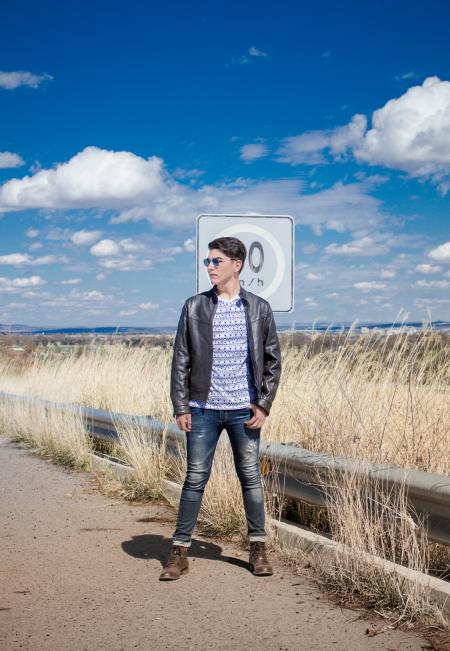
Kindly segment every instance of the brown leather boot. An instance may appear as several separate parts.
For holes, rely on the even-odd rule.
[[[179,545],[173,545],[169,558],[160,575],[159,580],[172,580],[179,579],[181,575],[189,572],[189,562],[187,557],[188,547]]]
[[[261,576],[273,575],[273,570],[266,556],[266,543],[261,541],[250,541],[250,546],[249,563],[254,575]]]

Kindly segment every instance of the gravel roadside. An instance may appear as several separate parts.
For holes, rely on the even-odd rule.
[[[412,632],[386,630],[372,637],[366,634],[367,629],[381,628],[380,622],[368,621],[363,613],[338,607],[330,602],[308,577],[292,573],[272,556],[274,577],[253,577],[247,566],[247,555],[243,556],[235,546],[216,542],[196,536],[190,552],[190,572],[177,581],[160,583],[158,576],[169,553],[174,525],[174,511],[162,503],[134,505],[102,495],[95,487],[89,473],[74,472],[40,457],[8,438],[0,437],[0,648],[4,651],[83,651],[174,650],[273,651],[384,650],[419,651],[428,646],[424,638]],[[139,522],[143,518],[155,518],[150,522]]]

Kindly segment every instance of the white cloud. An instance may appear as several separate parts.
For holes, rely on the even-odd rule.
[[[27,71],[0,71],[0,88],[7,90],[12,90],[22,86],[27,86],[36,89],[45,81],[53,79],[51,75],[47,74],[37,75]]]
[[[203,175],[204,175],[206,171],[195,168],[191,169],[181,168],[183,167],[178,167],[173,170],[172,174],[173,178],[180,180],[188,180],[193,182]]]
[[[188,252],[195,252],[195,243],[193,239],[191,238],[189,238],[185,240],[183,244],[184,249]]]
[[[18,266],[31,266],[52,264],[59,263],[66,263],[70,261],[66,256],[50,255],[34,258],[28,254],[15,253],[0,256],[0,264]]]
[[[420,273],[427,274],[439,273],[442,269],[440,266],[423,263],[424,264],[418,264],[415,268],[416,271]]]
[[[79,278],[72,278],[74,279],[69,279],[60,281],[60,284],[65,285],[75,285],[80,283],[83,281]]]
[[[419,76],[412,70],[402,74],[397,75],[393,78],[398,81],[399,81],[416,78]]]
[[[64,309],[70,309],[72,314],[77,310],[85,310],[93,306],[97,309],[103,307],[113,305],[124,304],[124,300],[119,300],[110,294],[105,294],[97,290],[92,290],[81,292],[77,289],[72,289],[68,294],[53,296],[48,295],[41,300],[41,304],[48,307],[56,307]]]
[[[146,220],[152,223],[164,223],[168,225],[192,224],[196,215],[203,213],[277,214],[281,213],[294,215],[298,224],[310,225],[316,234],[320,234],[322,226],[341,231],[350,230],[364,224],[367,228],[378,227],[385,219],[380,210],[382,202],[369,194],[373,184],[368,181],[361,183],[348,184],[338,183],[324,191],[306,195],[299,193],[303,185],[299,179],[258,182],[243,179],[238,183],[232,183],[215,186],[204,186],[196,190],[179,186],[171,188],[171,192],[164,197],[148,206],[123,211],[116,217],[111,218],[111,223]]]
[[[129,252],[136,252],[145,250],[145,245],[140,242],[136,242],[130,238],[126,238],[119,241],[119,245],[124,251]]]
[[[306,277],[307,280],[316,281],[314,280],[319,280],[323,279],[323,276],[321,275],[315,274],[311,272],[308,272],[305,277]]]
[[[42,169],[32,176],[26,176],[21,179],[11,179],[0,187],[0,209],[4,211],[31,208],[72,208],[89,207],[118,208],[141,203],[164,194],[165,185],[163,177],[163,161],[155,156],[146,160],[129,152],[124,151],[118,152],[103,150],[97,147],[87,147],[66,162],[58,164],[54,169]]]
[[[101,292],[97,290],[89,290],[91,291],[86,291],[81,294],[77,292],[72,292],[72,295],[77,297],[85,301],[102,301],[109,300],[113,297],[106,295]]]
[[[137,314],[137,310],[133,310],[132,309],[128,310],[123,310],[119,312],[119,316],[131,316]]]
[[[90,253],[95,256],[102,257],[107,256],[116,255],[120,253],[120,248],[118,244],[114,240],[108,239],[104,239],[93,245],[90,249]]]
[[[6,151],[0,153],[0,169],[15,168],[23,165],[24,163],[23,159],[17,154]]]
[[[277,160],[280,162],[294,164],[310,164],[312,165],[327,162],[323,154],[323,150],[329,146],[330,140],[330,132],[324,131],[310,131],[302,134],[284,139],[281,146],[277,152]]]
[[[9,265],[16,265],[27,264],[33,258],[27,254],[14,253],[0,256],[0,264]]]
[[[0,277],[0,293],[10,292],[14,292],[19,291],[24,288],[33,287],[39,286],[45,284],[46,282],[42,277],[38,276],[31,276],[29,277],[18,277],[16,278]]]
[[[268,59],[268,54],[252,45],[247,51],[245,55],[236,55],[232,57],[229,64],[225,64],[227,68],[231,65],[242,65],[249,64],[253,59],[257,58]]]
[[[22,292],[22,297],[31,298],[37,298],[41,299],[43,298],[47,298],[51,296],[49,292],[47,291],[40,291],[29,290]]]
[[[340,182],[325,190],[304,194],[305,183],[298,179],[285,179],[273,181],[257,181],[250,179],[238,179],[232,182],[196,187],[179,183],[166,172],[162,160],[154,157],[147,160],[128,152],[114,152],[88,147],[67,162],[57,165],[54,169],[40,170],[35,175],[8,181],[0,187],[0,211],[34,208],[73,209],[82,207],[116,211],[109,221],[114,224],[146,220],[151,223],[183,227],[194,223],[196,215],[204,213],[292,214],[298,224],[309,225],[318,236],[323,227],[342,232],[363,227],[369,231],[380,227],[389,216],[382,213],[382,201],[370,194],[374,187],[385,180],[377,176],[369,177],[359,182],[345,184]],[[56,227],[47,232],[46,239],[69,240],[74,234],[70,229]]]
[[[360,142],[361,136],[365,131],[367,124],[367,120],[365,116],[361,114],[355,114],[347,125],[335,128],[330,137],[330,150],[333,155],[338,158],[346,154],[348,150],[355,147]]]
[[[145,310],[149,310],[159,308],[159,304],[157,303],[148,302],[146,303],[141,303],[139,306],[139,308]]]
[[[386,284],[376,281],[363,281],[361,282],[353,283],[353,285],[356,289],[360,289],[361,291],[366,292],[374,290],[381,290],[386,289]],[[374,297],[375,299],[380,300],[384,297]]]
[[[41,249],[42,247],[43,249],[43,244],[40,242],[32,242],[34,243],[30,244],[28,248],[32,251]]]
[[[447,242],[431,250],[428,254],[428,258],[429,257],[439,262],[450,262],[450,242]]]
[[[92,246],[90,249],[91,254],[99,258],[99,265],[106,269],[121,271],[132,271],[149,269],[153,267],[153,259],[139,257],[138,252],[146,251],[146,246],[141,242],[137,242],[130,238],[126,238],[118,241],[110,239],[104,239]],[[181,247],[176,247],[181,251]]]
[[[396,271],[395,271],[391,269],[384,269],[380,271],[380,277],[383,278],[392,278],[396,276]]]
[[[328,162],[327,152],[334,160],[344,158],[351,151],[358,162],[373,165],[380,165],[404,171],[412,176],[431,180],[438,185],[442,194],[446,193],[450,187],[450,83],[435,76],[426,78],[422,85],[412,86],[402,96],[390,100],[382,107],[372,112],[371,127],[367,129],[367,117],[360,114],[354,115],[348,124],[334,129],[311,131],[284,139],[278,152],[278,161],[293,164],[315,164]]]
[[[425,288],[434,288],[432,287],[441,288],[447,288],[450,284],[450,282],[446,280],[434,280],[430,281],[422,280],[418,280],[415,284],[416,287]]]
[[[307,244],[301,247],[301,251],[306,254],[311,254],[315,253],[318,249],[317,245],[310,243],[311,244]]]
[[[325,247],[324,251],[329,255],[362,256],[384,255],[389,252],[389,248],[384,244],[374,241],[373,237],[365,236],[361,238],[341,245],[333,243]]]
[[[39,230],[29,227],[26,232],[26,236],[30,238],[34,238],[38,236],[39,234]]]
[[[66,228],[54,227],[49,230],[46,235],[46,239],[59,241],[66,240],[70,240],[72,233],[71,229]],[[38,205],[34,207],[39,207]]]
[[[126,272],[130,271],[145,270],[153,267],[153,261],[149,259],[141,259],[131,254],[129,254],[123,257],[100,259],[99,264],[102,267],[106,269]]]
[[[26,304],[24,303],[16,302],[12,302],[7,304],[3,307],[10,309],[17,309],[21,308],[26,307]]]
[[[449,304],[450,302],[450,298],[446,299],[432,298],[416,298],[415,300],[414,298],[414,303],[418,305],[419,307],[424,306],[437,305],[437,306]]]
[[[258,143],[251,144],[247,144],[241,147],[240,152],[240,159],[246,162],[250,162],[261,158],[267,155],[268,149],[266,145]]]
[[[182,252],[183,248],[179,246],[174,246],[170,247],[167,247],[161,248],[161,252],[165,254],[174,255],[175,255]]]
[[[91,231],[83,229],[74,233],[70,238],[73,243],[77,245],[90,245],[101,237],[101,230],[95,230]]]
[[[313,164],[324,163],[328,160],[324,154],[324,150],[328,150],[336,158],[345,157],[348,151],[359,144],[367,126],[367,118],[363,115],[355,114],[348,125],[328,130],[319,130],[306,132],[302,134],[284,139],[277,153],[277,161],[293,164]]]
[[[250,56],[264,58],[268,58],[268,54],[257,48],[253,46],[249,48],[248,52]]]
[[[375,111],[372,116],[372,128],[368,130],[359,146],[355,148],[355,155],[358,160],[377,165],[382,165],[403,170],[414,176],[432,178],[438,182],[450,172],[450,82],[441,80],[435,76],[425,79],[422,85],[409,88],[401,97],[389,100],[382,108]]]

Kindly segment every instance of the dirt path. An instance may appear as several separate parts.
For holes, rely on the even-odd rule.
[[[37,456],[8,439],[0,437],[0,646],[3,651],[73,651],[183,650],[314,651],[382,650],[420,651],[427,643],[417,634],[390,630],[370,638],[364,632],[374,624],[360,618],[356,611],[341,609],[329,603],[308,578],[291,573],[274,560],[274,577],[254,577],[247,568],[247,556],[239,558],[233,545],[219,545],[196,538],[191,549],[190,573],[175,582],[158,582],[158,576],[170,550],[174,513],[163,505],[133,506],[115,499],[106,498],[94,489],[88,474],[71,472]],[[168,518],[169,522],[138,522],[143,517]]]

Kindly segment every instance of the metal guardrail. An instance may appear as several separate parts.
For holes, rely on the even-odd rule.
[[[315,453],[292,444],[275,443],[260,441],[260,460],[271,471],[268,478],[274,489],[285,497],[306,502],[313,505],[327,507],[327,486],[332,486],[348,472],[360,478],[373,480],[374,484],[386,491],[404,490],[413,511],[425,523],[429,539],[450,546],[450,477],[360,460],[351,460],[322,453]],[[175,426],[149,417],[110,412],[74,404],[59,403],[31,397],[0,392],[0,398],[38,404],[49,408],[78,413],[82,416],[88,431],[93,437],[112,443],[120,444],[116,425],[138,426],[143,432],[166,434],[166,448],[169,454],[179,454],[186,435]]]

